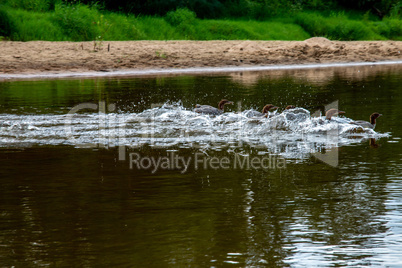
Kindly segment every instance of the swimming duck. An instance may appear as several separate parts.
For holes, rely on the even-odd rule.
[[[376,125],[376,119],[381,116],[383,115],[376,112],[370,115],[370,122],[364,121],[354,121],[349,123],[352,124],[358,125],[364,128],[369,128],[374,129]]]
[[[326,115],[325,120],[321,118],[318,118],[317,123],[318,124],[322,125],[322,124],[326,123],[327,119],[328,121],[332,119],[332,116],[343,114],[345,114],[345,112],[343,111],[341,111],[337,109],[332,108],[334,109],[330,109],[326,112],[325,117]]]
[[[331,120],[332,116],[344,114],[346,113],[343,111],[341,111],[337,109],[329,109],[326,113],[326,120]]]
[[[203,114],[215,115],[219,115],[223,113],[224,111],[224,105],[229,104],[233,104],[233,102],[226,99],[222,99],[219,103],[217,108],[207,105],[202,105],[196,104],[194,111],[195,112]]]
[[[280,108],[271,104],[268,104],[264,106],[261,113],[257,111],[251,111],[247,112],[247,116],[250,117],[260,117],[264,116],[267,117],[269,112],[269,111],[274,110]]]
[[[264,106],[263,111],[264,116],[268,118],[274,116],[274,114],[269,114],[270,111],[273,110],[280,108],[271,104],[267,104],[269,105]]]
[[[287,110],[297,108],[293,105],[289,105],[284,109]]]

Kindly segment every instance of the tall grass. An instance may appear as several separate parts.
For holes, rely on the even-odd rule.
[[[390,17],[392,18],[388,18],[381,20],[383,21],[373,23],[374,31],[378,33],[378,34],[387,38],[388,39],[398,40],[402,40],[402,20],[395,18]]]
[[[37,40],[60,41],[71,40],[64,33],[60,27],[53,22],[54,14],[50,13],[32,12],[24,10],[18,9],[8,9],[9,15],[13,20],[14,25],[15,23],[15,31],[9,35],[12,40],[25,41]]]
[[[196,39],[203,40],[213,40],[217,39],[224,40],[298,40],[303,40],[310,37],[300,26],[293,24],[277,22],[242,21],[209,20],[201,21],[197,28],[198,35]]]
[[[65,36],[67,36],[72,40],[93,40],[97,37],[98,33],[97,25],[99,14],[97,10],[85,5],[77,4],[79,5],[65,5],[59,4],[55,6],[55,11],[52,18],[59,26],[62,30]]]
[[[385,39],[384,37],[374,31],[370,24],[364,23],[362,21],[352,20],[347,17],[344,13],[331,14],[328,18],[318,14],[310,12],[302,12],[296,16],[295,21],[298,24],[312,36],[322,36],[326,37],[330,39],[339,40],[378,40]]]
[[[69,41],[106,40],[232,40],[236,39],[265,40],[273,40],[277,39],[288,40],[300,40],[310,37],[299,25],[276,22],[263,22],[243,20],[234,21],[222,20],[204,20],[198,19],[190,12],[188,17],[184,16],[179,18],[174,14],[165,18],[155,17],[138,17],[108,12],[101,12],[97,9],[82,5],[65,5],[57,4],[54,12],[38,12],[19,9],[9,9],[8,16],[16,23],[15,30],[11,35],[12,40],[30,41],[29,40]]]

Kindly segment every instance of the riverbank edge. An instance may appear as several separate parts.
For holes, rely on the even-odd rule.
[[[39,80],[52,79],[75,78],[87,78],[85,79],[98,78],[125,77],[141,77],[154,76],[185,75],[213,74],[241,72],[271,71],[286,70],[311,69],[333,68],[348,67],[392,65],[402,65],[402,60],[396,61],[363,62],[345,62],[321,64],[297,64],[261,66],[250,66],[246,67],[242,66],[230,67],[209,67],[187,68],[179,69],[175,68],[159,69],[132,69],[103,72],[63,72],[59,73],[43,72],[32,74],[0,74],[0,81],[15,80]]]

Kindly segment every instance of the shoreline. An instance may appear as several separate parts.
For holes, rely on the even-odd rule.
[[[192,75],[203,74],[216,74],[223,73],[246,72],[267,71],[290,70],[311,69],[338,68],[343,67],[358,67],[373,66],[396,65],[402,65],[402,60],[397,61],[362,62],[327,63],[325,64],[306,64],[284,65],[258,66],[254,66],[244,67],[240,66],[234,67],[206,67],[177,69],[140,69],[122,70],[106,72],[61,72],[59,73],[43,72],[31,74],[0,74],[0,81],[9,80],[25,80],[48,79],[77,78],[95,78],[118,77],[140,77],[161,75],[165,76],[170,75],[181,75],[188,74]]]
[[[209,73],[311,68],[346,66],[389,64],[400,64],[402,60],[402,41],[333,41],[320,37],[316,37],[301,41],[116,41],[104,42],[101,49],[94,49],[94,42],[58,42],[38,41],[22,42],[4,41],[0,42],[0,79],[24,79],[43,78],[125,76]]]

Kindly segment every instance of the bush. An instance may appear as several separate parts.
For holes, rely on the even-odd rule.
[[[195,39],[195,31],[196,17],[195,13],[191,11],[186,8],[182,9],[178,9],[175,11],[171,11],[166,14],[165,19],[169,24],[176,28],[177,31],[185,36],[185,39]]]
[[[0,7],[0,36],[10,37],[15,31],[15,27],[13,22],[7,11],[4,8]]]
[[[175,11],[171,11],[166,14],[165,19],[167,22],[173,26],[177,26],[185,24],[192,24],[195,22],[196,18],[196,14],[193,12],[186,8],[180,8]]]

